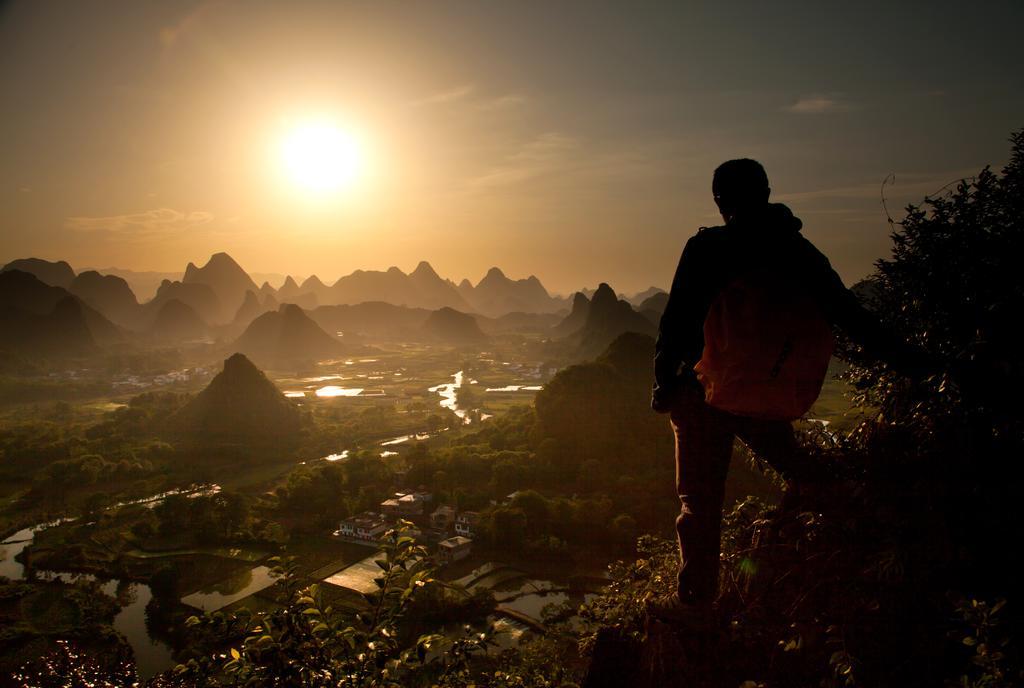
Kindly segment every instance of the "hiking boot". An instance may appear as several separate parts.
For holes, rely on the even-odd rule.
[[[646,611],[649,619],[663,622],[677,629],[697,632],[711,630],[715,625],[715,617],[714,610],[710,603],[696,604],[681,601],[678,596],[673,595],[648,601],[646,605]]]

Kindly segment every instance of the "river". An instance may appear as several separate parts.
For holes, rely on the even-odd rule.
[[[147,584],[109,579],[102,583],[103,591],[117,599],[122,606],[113,621],[113,627],[125,637],[133,649],[140,678],[146,679],[173,666],[172,649],[167,643],[151,636],[146,625],[146,607],[152,598],[152,591]],[[274,584],[266,566],[256,566],[249,572],[245,584],[234,590],[204,589],[183,598],[181,602],[211,612]],[[24,549],[32,543],[37,532],[75,519],[70,517],[57,519],[22,529],[0,542],[0,576],[13,580],[24,580],[25,568],[17,559]],[[452,381],[427,388],[440,396],[439,406],[451,410],[465,425],[474,421],[469,409],[458,408],[457,392],[464,382],[464,371],[458,371],[452,375]],[[114,505],[110,509],[130,505],[145,504],[152,505],[174,494],[189,494],[202,492],[194,487],[185,489],[168,491],[138,499],[124,501]],[[71,581],[80,577],[94,579],[91,575],[72,572],[40,572],[41,577]],[[413,440],[426,439],[430,434],[422,433],[388,439],[379,443],[383,448]],[[345,460],[350,452],[346,450],[323,458],[328,461]],[[218,491],[220,486],[216,486],[204,490]]]
[[[145,679],[174,666],[171,647],[161,640],[151,637],[146,624],[146,607],[152,598],[152,592],[149,586],[141,583],[108,579],[102,583],[102,590],[116,599],[122,606],[113,621],[113,627],[125,637],[134,651],[139,677]],[[36,533],[59,524],[76,520],[72,518],[61,518],[19,530],[0,543],[0,576],[13,580],[25,580],[25,567],[16,559],[34,539]],[[219,491],[219,486],[199,489],[193,487],[163,492],[143,498],[120,502],[111,508],[141,504],[152,505],[174,494],[199,494]],[[69,582],[79,578],[95,580],[95,576],[73,572],[46,572],[38,572],[39,577],[51,580],[58,579]]]

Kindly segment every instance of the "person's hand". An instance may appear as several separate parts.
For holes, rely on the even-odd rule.
[[[671,385],[655,385],[652,395],[651,408],[658,413],[669,413],[679,406],[684,401],[691,398],[703,398],[704,394],[703,388],[697,379],[695,374],[677,377]]]
[[[655,387],[652,393],[651,406],[652,410],[658,413],[667,413],[671,411],[673,405],[671,396],[668,391],[661,387]]]

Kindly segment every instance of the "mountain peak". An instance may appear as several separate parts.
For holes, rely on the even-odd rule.
[[[602,282],[596,290],[592,299],[592,303],[603,302],[610,300],[614,302],[618,301],[618,297],[612,288],[606,283]]]
[[[32,275],[45,284],[67,288],[76,276],[69,263],[62,261],[52,262],[36,258],[26,258],[12,261],[4,266],[0,271],[18,270]]]
[[[485,279],[489,278],[494,279],[505,279],[506,277],[502,270],[496,266],[489,269],[485,276]]]
[[[256,378],[262,378],[266,376],[243,354],[236,352],[224,361],[223,373],[227,378],[235,380],[247,377]]]
[[[211,255],[207,263],[207,266],[214,264],[228,264],[237,266],[238,264],[227,252],[217,252]]]
[[[268,442],[286,443],[294,440],[300,424],[298,411],[254,363],[242,353],[235,353],[224,361],[224,369],[215,376],[206,388],[175,414],[171,423],[191,441],[205,444],[226,442],[260,446]]]
[[[425,261],[420,261],[414,271],[410,274],[411,276],[424,277],[439,278],[439,276],[430,264],[430,263],[424,260]]]

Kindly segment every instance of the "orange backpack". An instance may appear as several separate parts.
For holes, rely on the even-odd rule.
[[[745,275],[728,284],[713,301],[704,323],[704,348],[702,357],[694,369],[704,389],[707,403],[712,407],[738,415],[766,419],[789,420],[800,418],[808,411],[820,393],[834,346],[833,334],[812,295],[800,288],[790,276],[766,270],[760,270]]]

